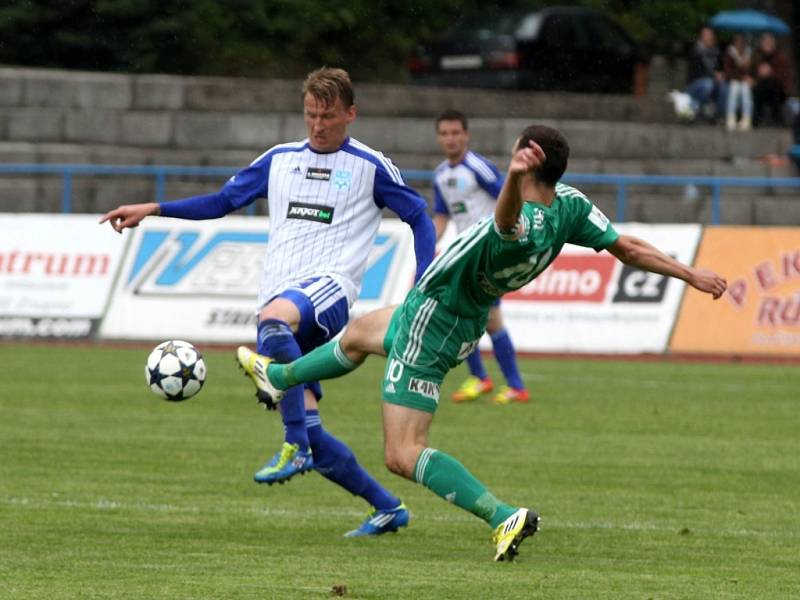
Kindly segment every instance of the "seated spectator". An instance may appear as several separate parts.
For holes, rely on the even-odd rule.
[[[752,62],[752,52],[743,34],[734,34],[732,43],[727,47],[723,55],[723,68],[727,83],[726,129],[732,130],[737,128],[737,114],[742,114],[738,123],[738,129],[742,131],[750,130],[752,123],[753,100],[752,91],[752,79],[750,75]]]
[[[720,52],[714,31],[709,27],[705,26],[701,29],[699,37],[690,52],[688,66],[688,86],[685,92],[691,97],[691,107],[695,115],[699,116],[704,115],[711,120],[716,120],[720,115],[722,108],[722,101],[725,96],[725,85],[721,67]]]
[[[785,54],[778,49],[774,35],[770,33],[763,33],[753,57],[753,71],[754,85],[753,89],[754,109],[754,125],[774,125],[781,126],[785,125],[783,107],[786,100],[791,94],[791,86],[789,62]]]

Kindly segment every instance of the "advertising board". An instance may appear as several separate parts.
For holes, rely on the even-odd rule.
[[[502,306],[504,320],[518,350],[538,352],[637,353],[657,353],[665,351],[678,307],[685,287],[684,282],[633,268],[623,264],[607,252],[599,252],[566,244],[561,254],[539,277],[519,290],[504,296]],[[620,224],[615,226],[620,233],[633,235],[645,239],[666,253],[685,263],[692,262],[701,232],[700,225],[666,225]]]
[[[688,290],[679,315],[669,349],[674,352],[774,355],[800,355],[800,228],[762,227],[717,227],[706,229],[699,250],[696,263],[714,270],[728,279],[729,289],[716,304],[695,290]]]
[[[98,225],[99,216],[90,215],[14,214],[0,214],[0,338],[86,338],[94,334],[109,297],[113,281],[124,250],[124,240],[109,228]]]
[[[139,227],[126,235],[133,236],[101,332],[102,338],[121,339],[154,339],[184,338],[192,341],[237,342],[253,342],[257,324],[256,301],[264,260],[269,224],[267,219],[229,216],[221,220],[195,222],[161,219],[148,219]],[[414,257],[411,232],[408,226],[398,220],[386,220],[382,224],[370,253],[361,293],[353,309],[354,315],[402,300],[413,279]]]

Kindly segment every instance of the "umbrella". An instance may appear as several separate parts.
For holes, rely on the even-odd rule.
[[[787,24],[777,17],[755,10],[733,10],[729,11],[722,11],[713,16],[708,22],[710,26],[716,29],[729,30],[752,33],[769,32],[779,35],[786,35],[790,33],[790,29]]]

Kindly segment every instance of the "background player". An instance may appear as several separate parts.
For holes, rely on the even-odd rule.
[[[495,560],[513,559],[521,542],[538,528],[538,514],[500,501],[454,457],[428,446],[428,431],[438,404],[440,385],[445,374],[465,358],[481,338],[492,302],[503,294],[528,284],[552,262],[566,242],[609,252],[626,264],[682,280],[717,299],[725,292],[727,282],[713,272],[684,265],[639,238],[617,234],[607,218],[577,189],[558,183],[567,166],[569,145],[557,129],[532,125],[524,130],[515,147],[507,176],[493,215],[465,231],[437,257],[398,309],[380,309],[352,323],[340,341],[328,343],[291,365],[276,365],[259,358],[268,376],[264,393],[280,399],[280,389],[309,379],[337,377],[356,368],[368,355],[389,353],[382,386],[386,465],[392,472],[428,487],[432,492],[481,518],[494,528]]]
[[[468,148],[470,134],[467,119],[460,111],[449,110],[440,114],[436,120],[437,140],[446,158],[434,171],[434,223],[438,241],[442,236],[448,223],[452,220],[458,234],[494,211],[496,199],[502,188],[503,178],[495,165],[486,158]],[[518,369],[513,342],[504,326],[499,297],[490,310],[486,330],[490,337],[495,357],[507,382],[491,399],[498,404],[507,404],[513,401],[524,402],[529,401],[529,392],[525,387]],[[483,394],[493,391],[493,383],[486,370],[482,360],[480,350],[476,348],[466,359],[470,375],[451,398],[457,402],[474,400]]]
[[[152,203],[122,206],[106,214],[100,222],[109,221],[117,231],[137,225],[148,214],[193,219],[218,218],[263,197],[268,198],[271,226],[259,296],[258,353],[287,363],[336,335],[347,322],[349,309],[356,298],[384,206],[391,209],[413,228],[418,276],[433,257],[435,235],[424,198],[405,185],[396,167],[382,154],[347,136],[347,126],[357,117],[352,83],[344,70],[323,68],[308,74],[302,92],[308,139],[274,146],[233,177],[217,193],[160,204]],[[309,382],[288,391],[281,405],[285,434],[284,447],[254,476],[257,483],[279,483],[315,467],[323,476],[367,500],[377,511],[352,535],[379,534],[406,524],[409,514],[399,500],[379,485],[358,463],[349,448],[322,428],[317,405],[321,392],[318,382]],[[246,358],[241,363],[256,383],[261,375]]]

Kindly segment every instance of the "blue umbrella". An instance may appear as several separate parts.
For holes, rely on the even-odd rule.
[[[777,17],[759,11],[749,10],[740,10],[722,11],[713,16],[708,22],[710,26],[716,29],[730,30],[750,33],[769,32],[779,35],[786,35],[790,33],[790,29],[787,24]]]

